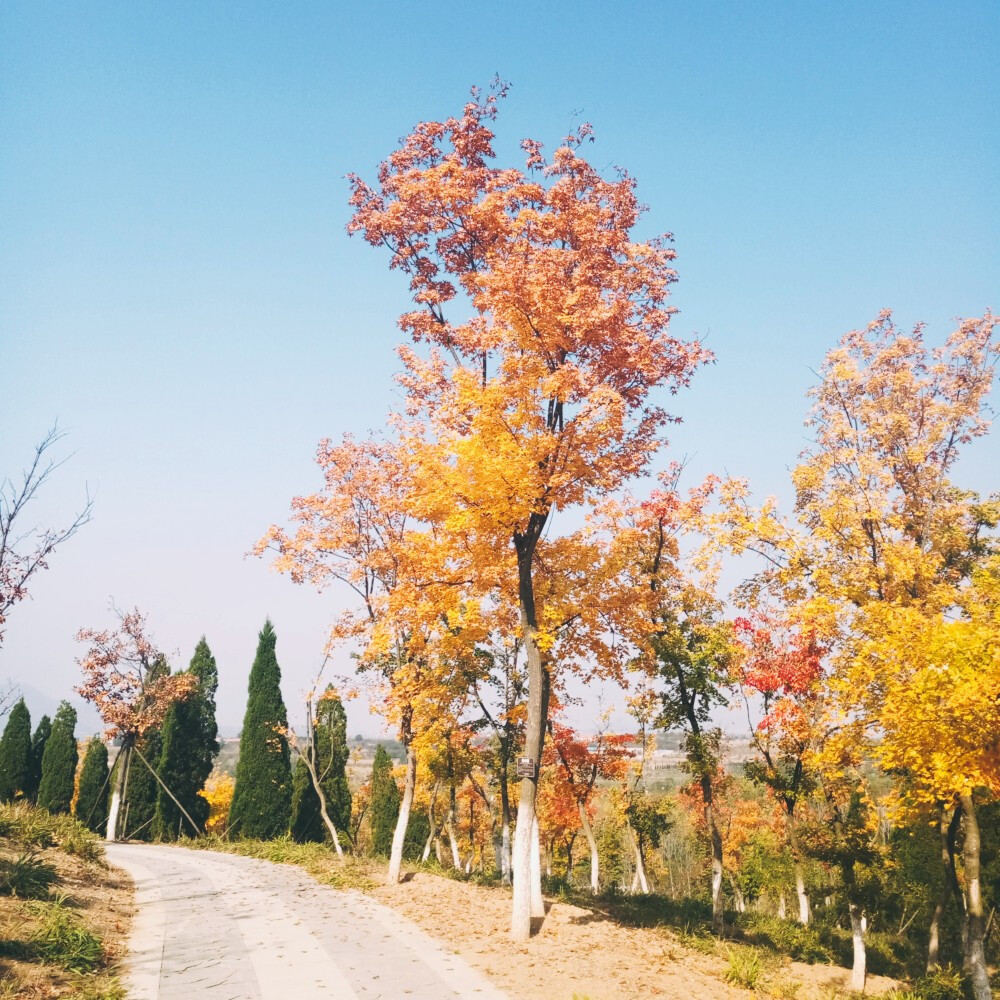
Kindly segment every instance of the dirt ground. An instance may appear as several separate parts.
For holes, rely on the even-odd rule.
[[[370,891],[373,896],[407,916],[430,934],[450,946],[516,1000],[637,1000],[653,997],[668,1000],[720,1000],[749,997],[751,991],[727,984],[723,978],[728,965],[723,944],[721,955],[705,954],[686,946],[670,930],[623,927],[587,909],[557,901],[551,902],[547,916],[529,944],[515,945],[507,939],[510,897],[506,890],[478,886],[418,871],[409,881],[394,887],[383,886]],[[757,994],[800,1000],[826,1000],[839,995],[848,996],[849,971],[831,966],[813,966],[787,961],[766,963]],[[894,980],[869,976],[866,994],[877,994],[898,985]]]
[[[127,949],[127,938],[134,910],[132,883],[125,874],[100,862],[82,860],[55,847],[36,852],[43,860],[55,866],[60,878],[52,890],[54,896],[65,897],[64,902],[90,931],[104,942],[105,969],[85,975],[67,972],[54,965],[8,957],[0,958],[0,996],[15,996],[24,1000],[44,1000],[67,997],[114,997],[120,995],[114,968]],[[31,901],[0,896],[0,943],[28,941],[40,922],[40,905]]]

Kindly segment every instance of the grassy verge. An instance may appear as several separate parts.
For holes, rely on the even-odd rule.
[[[109,889],[110,878],[100,840],[69,816],[53,816],[24,803],[0,805],[0,996],[25,998],[72,997],[82,1000],[124,1000],[125,993],[115,969],[125,917],[121,904],[127,892],[122,888]]]

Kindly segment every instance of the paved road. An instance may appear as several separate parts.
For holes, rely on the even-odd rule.
[[[129,872],[136,884],[137,909],[126,967],[130,996],[136,1000],[301,1000],[316,998],[404,1000],[504,1000],[504,996],[458,956],[450,953],[396,912],[359,893],[322,886],[298,868],[225,854],[154,845],[108,844],[108,860]],[[468,914],[455,914],[455,920],[468,919]]]

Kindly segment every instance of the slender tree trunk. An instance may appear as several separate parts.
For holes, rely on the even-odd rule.
[[[799,924],[808,925],[811,919],[811,910],[808,896],[806,892],[801,851],[799,845],[794,815],[788,813],[787,820],[787,827],[790,845],[792,849],[793,867],[799,911]]]
[[[730,879],[735,901],[735,907],[738,913],[746,913],[746,900],[741,888],[734,879]]]
[[[512,861],[513,871],[513,892],[511,919],[511,938],[516,941],[530,940],[536,877],[532,871],[539,868],[535,809],[538,782],[546,725],[550,683],[550,673],[537,642],[536,634],[537,624],[531,567],[535,543],[519,535],[515,540],[518,555],[520,612],[528,671],[528,698],[524,754],[534,762],[533,776],[521,778],[517,823]],[[535,541],[545,523],[543,518],[535,536]],[[537,894],[540,898],[540,870]]]
[[[338,858],[343,859],[343,852],[336,827],[329,814],[327,799],[316,769],[316,763],[313,755],[315,751],[311,740],[306,754],[302,755],[303,760],[306,765],[314,791],[319,801],[321,817],[331,837]]]
[[[851,986],[854,991],[860,993],[864,991],[866,976],[866,948],[865,943],[866,919],[860,905],[852,902],[849,906],[850,919],[853,945],[853,962]]]
[[[583,802],[578,802],[581,825],[590,850],[590,863],[591,867],[590,876],[591,892],[596,895],[599,891],[599,869],[600,863],[597,843]]]
[[[967,937],[967,967],[971,980],[973,994],[976,1000],[991,1000],[992,995],[984,951],[984,914],[981,885],[980,862],[980,832],[972,795],[963,795],[960,800],[965,818],[965,835],[963,853],[968,932]]]
[[[509,788],[505,772],[500,778],[501,812],[501,842],[502,850],[500,868],[503,884],[510,885],[512,877],[511,850],[511,814]]]
[[[406,750],[406,770],[403,795],[392,840],[387,878],[388,884],[395,885],[399,881],[404,845],[415,789],[417,762],[411,736],[407,741]]]
[[[117,842],[119,830],[125,825],[118,822],[124,802],[127,786],[128,772],[131,759],[131,742],[126,739],[121,746],[116,763],[116,778],[113,788],[106,830],[106,840],[110,842]]]
[[[445,828],[448,835],[452,858],[453,867],[460,871],[462,868],[460,854],[454,830],[454,826],[456,807],[456,792],[453,779],[450,787],[448,812],[446,818]]]
[[[430,851],[437,835],[437,823],[435,818],[434,809],[435,804],[440,785],[440,779],[435,784],[431,795],[428,810],[429,834],[423,850],[422,858],[422,862],[426,862],[429,857]]]
[[[780,919],[786,919],[786,900],[785,893],[782,891],[779,896],[777,915]]]
[[[949,821],[947,805],[942,804],[939,820],[940,848],[944,877],[941,892],[933,912],[930,925],[927,964],[928,973],[940,967],[940,928],[949,895],[954,892],[957,882],[957,877],[954,868],[954,845],[961,814],[961,809],[954,810]]]
[[[632,887],[632,892],[640,891],[644,894],[649,894],[649,887],[646,874],[643,854],[639,837],[629,823],[627,827],[632,843],[635,862],[635,873],[633,878]]]

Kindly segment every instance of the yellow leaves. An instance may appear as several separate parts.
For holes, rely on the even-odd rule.
[[[206,833],[219,835],[224,834],[235,787],[234,779],[224,772],[215,769],[209,777],[204,788],[198,794],[209,804],[209,814],[206,824]]]

